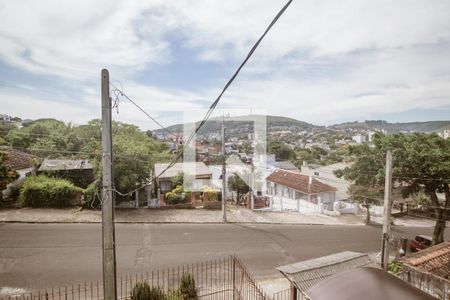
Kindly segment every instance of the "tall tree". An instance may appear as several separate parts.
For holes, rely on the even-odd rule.
[[[441,139],[437,134],[415,133],[413,134],[401,134],[389,135],[375,134],[373,138],[373,146],[361,145],[350,147],[349,152],[354,161],[351,166],[337,172],[336,176],[342,176],[352,182],[353,186],[365,187],[366,191],[381,193],[384,188],[384,175],[385,153],[389,149],[393,152],[393,176],[396,186],[400,187],[403,197],[413,196],[421,192],[428,196],[428,205],[431,216],[436,222],[433,234],[433,244],[443,243],[443,235],[446,225],[446,221],[450,219],[450,192],[449,188],[450,168],[450,140]],[[439,201],[437,193],[442,193],[446,196],[444,201]],[[368,198],[372,196],[360,191],[359,196]]]
[[[228,178],[227,183],[229,189],[237,192],[237,200],[239,203],[239,196],[244,193],[246,193],[249,191],[249,187],[242,179],[238,174],[234,173],[233,175]]]

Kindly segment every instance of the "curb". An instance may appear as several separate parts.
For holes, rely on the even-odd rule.
[[[246,225],[287,225],[292,226],[296,225],[303,226],[364,226],[364,224],[335,224],[313,223],[292,223],[270,222],[243,222],[231,221],[226,223],[222,222],[177,222],[159,221],[155,222],[147,221],[116,221],[115,224],[175,224],[187,224],[200,225],[204,224],[217,225],[241,225],[239,224]],[[6,221],[2,220],[0,224],[102,224],[102,221],[18,221],[14,220],[10,221]]]

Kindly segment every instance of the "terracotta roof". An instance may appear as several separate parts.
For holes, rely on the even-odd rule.
[[[446,242],[430,247],[413,254],[404,257],[398,260],[405,265],[412,267],[419,271],[432,274],[448,280],[450,279],[450,242]]]
[[[282,170],[276,170],[266,178],[269,181],[291,188],[304,193],[314,194],[324,192],[334,192],[338,189],[330,185],[324,183],[316,179],[312,178],[310,184],[310,176],[304,175],[298,173]]]
[[[29,168],[33,167],[33,161],[35,161],[39,160],[39,158],[30,154],[14,149],[10,147],[0,147],[0,151],[3,152],[7,153],[7,158],[8,156],[6,163],[8,165],[15,170],[20,170]]]

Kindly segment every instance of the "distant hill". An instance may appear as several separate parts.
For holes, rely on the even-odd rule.
[[[279,116],[248,115],[246,116],[240,116],[230,117],[225,119],[227,132],[232,133],[239,133],[243,134],[253,132],[253,122],[249,121],[250,119],[259,120],[266,123],[268,133],[269,132],[284,130],[298,131],[302,130],[306,130],[320,127],[318,126],[291,118]],[[200,136],[220,132],[222,118],[211,118],[202,128],[199,133]],[[183,133],[183,124],[177,124],[167,127],[170,132],[177,133]],[[163,133],[162,129],[154,130],[154,133]],[[193,123],[189,123],[186,125],[193,125]],[[200,122],[196,122],[196,127]]]
[[[439,132],[445,129],[450,128],[450,121],[437,121],[417,122],[395,123],[390,123],[386,121],[382,120],[367,120],[363,122],[349,122],[333,125],[329,128],[340,129],[366,129],[370,130],[379,129],[384,129],[391,133],[397,133],[402,131],[411,132]]]

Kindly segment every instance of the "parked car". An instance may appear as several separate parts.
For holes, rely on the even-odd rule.
[[[431,246],[432,244],[432,237],[423,235],[417,235],[410,243],[410,250],[414,252],[416,252],[420,250],[422,250]]]

